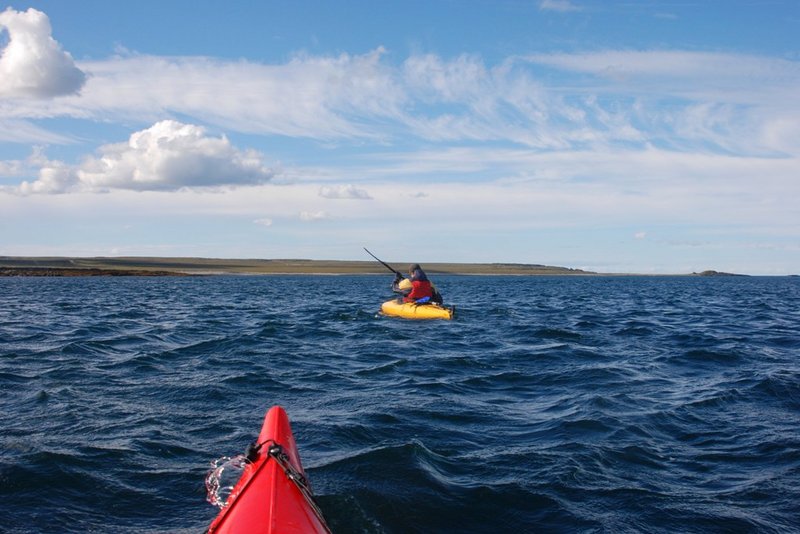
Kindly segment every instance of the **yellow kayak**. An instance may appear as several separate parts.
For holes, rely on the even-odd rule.
[[[453,318],[454,312],[454,308],[450,307],[444,307],[434,303],[428,304],[404,303],[394,299],[381,304],[381,312],[386,315],[395,316],[410,319],[442,319],[449,320]]]

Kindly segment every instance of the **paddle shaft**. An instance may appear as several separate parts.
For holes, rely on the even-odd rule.
[[[368,254],[391,271],[402,277],[403,276],[400,272],[396,270],[386,263],[378,258],[367,249],[364,246],[364,249]]]

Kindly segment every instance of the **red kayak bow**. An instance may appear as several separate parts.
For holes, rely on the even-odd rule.
[[[266,534],[291,533],[330,533],[319,509],[316,505],[302,466],[287,414],[280,406],[274,406],[267,412],[258,440],[247,452],[248,460],[241,476],[228,497],[223,508],[211,524],[207,532],[217,534],[229,533]]]

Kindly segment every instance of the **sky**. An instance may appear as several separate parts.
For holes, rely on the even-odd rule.
[[[52,0],[0,4],[0,256],[141,256],[370,260],[362,246],[389,262],[492,262],[546,264],[609,273],[678,274],[711,270],[759,275],[800,274],[800,3],[795,0],[451,0],[262,1],[143,0],[126,2]]]

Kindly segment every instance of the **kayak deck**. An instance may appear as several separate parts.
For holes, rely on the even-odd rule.
[[[442,319],[449,320],[453,318],[454,312],[454,308],[450,307],[445,307],[434,303],[428,304],[421,304],[402,302],[395,299],[385,302],[381,306],[381,312],[386,315],[400,317],[410,319]]]
[[[330,532],[316,504],[305,476],[287,414],[280,406],[274,406],[267,413],[256,444],[248,450],[248,462],[241,476],[228,497],[223,507],[208,529],[208,534],[237,533],[268,534],[287,533],[326,533]]]

